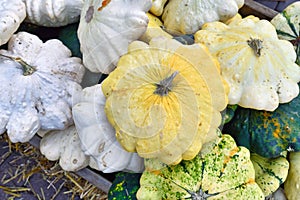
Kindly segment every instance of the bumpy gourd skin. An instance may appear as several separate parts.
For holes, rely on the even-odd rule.
[[[176,164],[182,159],[191,159],[196,156],[205,141],[216,137],[215,129],[220,125],[221,121],[220,111],[226,107],[227,103],[227,95],[228,89],[221,76],[219,70],[219,66],[214,57],[212,57],[205,46],[196,44],[194,45],[183,45],[176,40],[164,38],[157,38],[150,41],[150,45],[137,41],[132,43],[129,47],[129,53],[121,57],[117,67],[102,83],[103,92],[107,99],[105,109],[109,122],[115,127],[117,138],[125,149],[132,152],[137,152],[140,156],[148,158],[155,157],[168,164]],[[160,94],[159,89],[164,83],[174,78],[169,86],[162,90],[165,94]]]
[[[296,59],[296,54],[292,44],[285,40],[280,40],[273,25],[268,20],[260,20],[252,16],[246,18],[234,20],[228,24],[217,22],[206,23],[195,35],[195,42],[207,45],[211,53],[217,57],[221,66],[222,75],[228,83],[230,88],[229,99],[229,104],[237,104],[243,107],[261,110],[273,111],[278,107],[279,103],[285,103],[289,102],[299,94],[299,88],[297,84],[300,80],[300,67],[295,63]]]
[[[239,199],[264,200],[263,193],[255,181],[255,173],[254,168],[250,160],[250,153],[246,148],[236,146],[235,142],[231,136],[223,134],[221,138],[206,144],[198,155],[194,159],[187,161],[183,161],[177,165],[173,166],[167,166],[154,159],[147,159],[145,163],[145,169],[140,180],[140,187],[137,193],[137,199],[141,200],[154,199],[152,200],[169,199],[209,199],[218,200]]]
[[[164,25],[168,31],[174,34],[193,34],[201,28],[203,24],[208,22],[219,21],[225,21],[229,19],[234,16],[238,13],[238,9],[242,7],[244,3],[244,0],[189,0],[169,0],[164,9],[163,13],[162,18]]]
[[[0,5],[0,45],[2,45],[6,43],[13,34],[18,28],[22,21],[25,19],[26,15],[26,9],[25,4],[21,1],[23,0],[1,0]]]
[[[43,43],[37,36],[24,32],[20,32],[11,38],[8,44],[8,50],[1,50],[0,53],[5,56],[0,56],[0,76],[1,84],[0,89],[1,93],[0,116],[0,133],[7,131],[9,137],[12,142],[28,142],[39,129],[44,129],[48,130],[55,129],[64,129],[74,122],[72,120],[71,108],[74,99],[81,89],[80,83],[84,72],[84,68],[79,58],[71,57],[71,53],[69,49],[62,44],[59,40],[54,39]],[[25,75],[21,64],[16,61],[20,58],[35,70]]]

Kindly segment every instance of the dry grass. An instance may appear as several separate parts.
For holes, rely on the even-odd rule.
[[[107,199],[107,195],[102,191],[88,182],[88,181],[72,172],[67,172],[61,169],[58,162],[49,161],[41,154],[39,150],[27,143],[11,143],[5,134],[0,136],[0,141],[5,141],[8,146],[0,147],[1,148],[7,148],[7,152],[0,156],[0,166],[12,156],[13,152],[17,153],[9,160],[9,164],[14,167],[5,171],[0,181],[0,188],[5,193],[9,195],[9,200],[17,197],[20,198],[23,192],[30,192],[39,200],[45,200],[45,191],[42,187],[39,191],[35,191],[30,179],[34,174],[38,173],[42,175],[44,181],[48,183],[48,188],[53,187],[56,192],[52,194],[50,200],[54,200],[62,192],[67,195],[69,199],[75,199],[75,197],[88,200],[98,200]],[[7,186],[11,182],[18,183],[22,186],[14,187]],[[68,191],[60,191],[63,187],[68,189]],[[19,164],[19,159],[27,161]]]

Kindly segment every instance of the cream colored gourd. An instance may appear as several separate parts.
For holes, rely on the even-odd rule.
[[[201,28],[203,24],[207,22],[220,21],[225,21],[229,19],[237,14],[239,9],[243,6],[245,0],[211,0],[207,1],[191,0],[169,0],[163,12],[162,19],[165,27],[170,33],[179,34],[193,34]]]
[[[163,12],[164,7],[168,0],[152,0],[152,8],[151,6],[150,12],[156,16],[161,16]]]
[[[88,166],[89,162],[89,156],[85,155],[81,148],[81,144],[75,126],[73,125],[64,130],[58,131],[50,131],[45,134],[41,140],[40,145],[40,150],[43,155],[49,160],[54,161],[59,160],[59,164],[63,170],[68,171],[77,171]]]
[[[84,0],[46,0],[48,1],[42,0],[22,0],[26,5],[26,12],[27,14],[26,21],[40,26],[53,27],[58,27],[77,22],[79,21],[81,11]]]
[[[149,43],[149,41],[153,38],[162,36],[168,38],[172,38],[173,36],[163,30],[162,27],[163,25],[159,18],[155,16],[148,12],[147,15],[149,19],[149,21],[146,32],[138,39],[144,42]]]
[[[288,160],[289,160],[290,164],[289,173],[288,171],[288,176],[284,184],[284,189],[288,200],[299,200],[300,198],[300,156],[300,152],[290,152]]]
[[[50,130],[57,129],[61,130],[73,123],[71,109],[74,99],[81,90],[80,82],[84,73],[84,69],[80,58],[71,57],[71,52],[63,43],[56,39],[49,40],[44,43],[37,36],[24,32],[20,32],[12,36],[8,44],[8,50],[0,50],[0,79],[1,83],[0,88],[1,97],[0,104],[0,135],[6,131],[9,137],[12,142],[28,142],[38,130],[43,129]]]
[[[83,5],[78,31],[78,37],[81,45],[80,48],[83,55],[83,64],[91,71],[97,73],[103,73],[108,74],[113,70],[121,55],[125,54],[129,43],[137,39],[146,31],[148,20],[146,13],[150,9],[152,1],[150,0],[133,0],[129,1],[125,0],[86,0]]]
[[[6,43],[15,32],[18,28],[22,21],[25,19],[26,15],[26,11],[25,4],[21,1],[23,0],[1,0],[0,5],[0,46]]]
[[[84,153],[88,156],[90,156],[90,166],[105,173],[109,173],[119,171],[125,171],[142,172],[144,168],[143,159],[139,157],[136,153],[131,153],[124,150],[115,137],[115,130],[108,122],[104,111],[104,107],[106,100],[102,92],[101,85],[96,85],[83,89],[83,91],[80,100],[73,108],[73,114],[75,125],[76,126],[81,143],[81,147]]]
[[[299,92],[299,88],[297,84],[300,80],[300,67],[295,63],[296,59],[296,54],[292,44],[285,40],[280,40],[273,25],[268,20],[260,20],[252,15],[243,19],[236,19],[227,25],[220,22],[216,22],[206,23],[195,35],[195,42],[207,45],[211,53],[217,57],[221,65],[222,75],[228,83],[230,88],[229,99],[229,104],[237,104],[243,107],[261,110],[273,111],[278,107],[279,103],[287,103],[296,97]]]

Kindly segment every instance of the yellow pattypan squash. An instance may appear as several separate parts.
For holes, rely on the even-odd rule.
[[[254,16],[251,16],[241,19],[237,17],[227,24],[219,22],[213,22],[204,24],[202,29],[195,34],[195,42],[207,45],[211,53],[217,57],[220,63],[222,76],[228,83],[230,88],[229,99],[229,104],[237,104],[243,107],[261,110],[273,111],[278,107],[279,103],[287,103],[297,96],[299,92],[299,88],[297,84],[300,80],[300,70],[299,65],[295,64],[296,56],[293,46],[289,41],[278,39],[276,31],[273,25],[268,20],[260,20]]]
[[[116,68],[102,83],[103,94],[107,97],[105,109],[109,121],[116,130],[116,137],[125,149],[132,152],[136,152],[141,156],[147,158],[157,158],[167,164],[177,164],[183,159],[187,160],[195,157],[205,141],[216,137],[216,129],[221,123],[220,111],[227,106],[227,86],[221,77],[218,63],[205,46],[200,44],[184,45],[173,39],[159,37],[151,40],[149,44],[139,41],[131,43],[127,54],[121,57]]]
[[[162,15],[164,7],[168,0],[152,0],[152,5],[150,11],[150,12],[156,16],[158,16]]]
[[[162,29],[163,25],[159,18],[148,12],[149,13],[146,13],[149,20],[149,22],[146,31],[139,39],[140,40],[145,42],[148,43],[152,38],[162,36],[169,38],[170,38],[174,37]]]

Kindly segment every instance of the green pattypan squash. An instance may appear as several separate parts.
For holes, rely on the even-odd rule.
[[[264,194],[266,197],[270,195],[277,190],[280,186],[285,181],[288,174],[289,167],[289,163],[287,159],[285,157],[271,158],[265,158],[258,155],[259,154],[252,153],[250,157],[254,167],[255,171],[255,180],[262,190]]]
[[[255,171],[250,159],[250,153],[245,147],[238,147],[232,137],[228,135],[223,135],[215,141],[206,144],[201,151],[199,155],[192,160],[187,161],[183,161],[177,165],[169,166],[163,164],[156,160],[146,159],[145,164],[146,169],[142,174],[140,182],[140,188],[137,193],[137,199],[150,199],[154,200],[163,199],[207,199],[211,200],[220,199],[249,199],[253,200],[258,199],[264,200],[264,194],[255,181]]]

